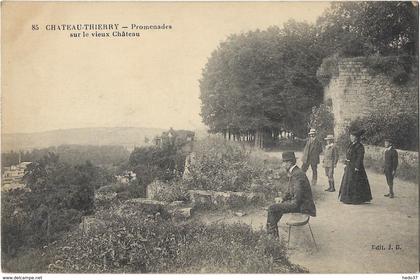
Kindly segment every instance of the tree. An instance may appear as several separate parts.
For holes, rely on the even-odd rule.
[[[232,35],[213,52],[204,69],[200,83],[200,97],[202,101],[201,116],[212,132],[220,132],[237,139],[243,137],[257,141],[260,137],[265,138],[260,134],[276,135],[279,131],[287,129],[298,135],[305,133],[305,124],[312,107],[320,103],[322,98],[322,87],[316,78],[316,71],[321,62],[324,53],[316,45],[317,38],[316,29],[309,24],[290,21],[281,28],[271,27],[264,31],[259,30],[237,35]]]
[[[319,139],[323,139],[329,134],[334,134],[334,117],[329,106],[325,105],[326,104],[322,104],[317,107],[312,107],[312,111],[308,125],[308,132],[310,128],[312,128],[316,129],[317,133],[317,135],[321,138]]]
[[[28,165],[24,179],[30,191],[25,193],[22,204],[25,206],[25,212],[28,213],[30,222],[27,226],[30,228],[30,232],[25,233],[26,239],[30,246],[39,246],[49,242],[54,239],[62,232],[68,230],[72,226],[80,221],[80,216],[92,213],[94,206],[94,189],[113,181],[113,176],[100,168],[95,166],[90,161],[73,166],[60,161],[58,155],[52,153],[48,153],[39,160],[35,161]]]
[[[352,2],[336,2],[332,3],[330,8],[318,19],[317,24],[322,40],[322,46],[331,53],[338,53],[343,56],[360,56],[378,52],[383,55],[396,54],[408,48],[410,52],[416,52],[418,45],[418,5],[413,5],[412,2],[394,1],[354,1]]]
[[[166,181],[174,178],[183,173],[186,154],[182,149],[184,143],[182,142],[174,141],[174,143],[167,141],[161,147],[157,146],[152,146],[135,148],[131,154],[129,160],[128,168],[135,172],[137,176],[137,183],[142,186],[146,186],[157,179]]]

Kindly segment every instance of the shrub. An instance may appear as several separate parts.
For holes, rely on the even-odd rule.
[[[2,268],[3,272],[14,273],[37,273],[45,271],[46,272],[48,265],[51,261],[52,257],[45,255],[42,249],[30,249],[26,251],[21,253],[15,257],[10,259],[8,258],[2,258]]]
[[[396,174],[396,177],[399,178],[417,183],[418,183],[418,167],[417,165],[413,166],[414,165],[407,162],[403,159],[404,158],[399,157],[399,162]],[[366,153],[364,160],[364,164],[366,168],[369,168],[377,172],[382,174],[383,172],[383,164],[384,164],[383,160],[379,160],[376,158],[372,158],[367,154]]]
[[[185,180],[189,187],[193,189],[200,189],[220,191],[241,191],[246,189],[254,173],[250,165],[247,163],[248,155],[247,151],[234,143],[214,138],[210,138],[203,141],[197,142],[194,148],[194,160],[191,161],[189,168],[189,175]]]
[[[338,61],[339,59],[337,55],[332,56],[324,58],[321,64],[316,73],[317,78],[320,83],[324,86],[328,85],[330,81],[333,77],[337,77],[339,74]]]
[[[418,115],[413,115],[402,112],[400,113],[386,113],[372,114],[366,117],[356,119],[350,124],[363,128],[367,131],[363,136],[364,142],[368,144],[382,146],[384,139],[389,137],[393,139],[395,148],[406,150],[413,150],[418,151],[418,142],[419,140],[418,135],[419,131],[418,124]]]
[[[30,164],[24,177],[27,184],[25,191],[17,192],[12,192],[6,195],[2,195],[2,254],[5,259],[18,255],[30,248],[39,248],[55,240],[65,232],[78,224],[82,215],[94,212],[94,188],[107,181],[98,168],[88,162],[82,165],[71,166],[61,162],[55,154],[51,153],[41,159]]]
[[[406,55],[398,56],[388,56],[373,55],[369,56],[365,56],[363,61],[366,67],[367,67],[374,73],[381,73],[386,75],[390,77],[395,84],[400,85],[404,84],[411,79],[417,79],[418,57]]]
[[[146,197],[146,187],[140,184],[140,181],[136,179],[137,180],[133,180],[127,184],[120,183],[116,183],[102,187],[95,192],[95,206],[101,207],[105,207],[109,206],[114,199],[125,200],[133,198]]]
[[[138,183],[143,186],[146,186],[157,179],[159,180],[168,181],[178,176],[183,173],[186,155],[183,151],[181,146],[175,145],[163,145],[162,147],[156,146],[136,148],[130,156],[129,163],[130,168],[136,173],[138,179]]]
[[[82,272],[101,273],[150,272],[154,273],[177,272],[252,272],[267,273],[274,272],[304,272],[301,268],[291,265],[287,259],[284,245],[275,240],[268,238],[265,232],[252,230],[250,226],[240,224],[232,225],[213,225],[207,226],[199,222],[191,221],[181,224],[177,224],[169,220],[165,220],[158,216],[153,217],[140,213],[136,214],[136,219],[123,215],[119,215],[115,208],[98,213],[95,217],[106,222],[106,228],[90,235],[83,235],[80,231],[76,231],[66,236],[55,245],[46,250],[47,256],[52,256],[51,261],[54,265],[50,265],[50,272],[67,272],[78,273]]]
[[[169,272],[194,273],[200,272],[211,273],[258,273],[293,272],[305,272],[300,268],[292,265],[288,262],[284,244],[267,237],[265,232],[260,231],[254,232],[249,226],[242,224],[224,225],[226,224],[214,224],[205,228],[199,239],[199,242],[193,242],[185,247],[180,253],[175,266]]]
[[[294,139],[288,138],[281,138],[275,144],[271,150],[288,150],[298,151],[303,150],[304,147],[306,143],[306,141],[305,139],[295,138]],[[270,150],[271,149],[264,149],[266,150]]]
[[[20,247],[25,245],[27,238],[25,227],[30,223],[31,217],[30,212],[24,210],[24,198],[25,192],[22,190],[19,189],[8,192],[1,192],[1,246],[2,259],[7,259],[7,257],[16,255],[17,251]]]
[[[317,134],[319,138],[320,139],[324,139],[327,135],[328,134],[333,134],[334,130],[334,116],[332,112],[330,107],[323,104],[322,104],[317,107],[313,107],[312,112],[310,116],[310,123],[309,121],[308,129],[313,128],[317,130]]]
[[[170,182],[169,185],[163,188],[160,188],[154,196],[154,199],[161,201],[170,202],[168,203],[175,201],[187,201],[189,200],[189,196],[187,188],[183,186],[182,181],[177,180],[177,181]]]
[[[189,189],[199,189],[219,191],[257,191],[266,190],[272,193],[276,187],[274,182],[270,179],[270,174],[274,172],[273,168],[266,164],[263,160],[256,156],[252,156],[251,151],[235,142],[231,142],[216,138],[210,138],[196,143],[194,150],[194,156],[189,167],[189,174],[184,181]],[[285,179],[285,176],[280,177]]]
[[[372,55],[365,55],[361,54],[361,60],[365,67],[369,69],[371,74],[385,74],[397,85],[405,85],[409,80],[418,80],[418,57],[416,56],[405,55],[397,56],[384,56],[376,54]],[[339,72],[338,63],[340,58],[337,54],[323,59],[323,61],[316,73],[318,81],[324,86],[327,86],[332,78],[338,76]],[[342,57],[353,57],[359,55],[342,55]]]
[[[107,185],[102,187],[97,190],[96,189],[96,193],[103,194],[117,193],[125,191],[127,189],[127,185],[120,183],[112,183],[114,184]]]
[[[348,129],[346,129],[344,133],[340,134],[337,138],[336,143],[336,145],[341,155],[345,155],[346,153],[347,148],[350,143],[350,135],[348,131]],[[339,158],[343,159],[346,158],[342,156]]]
[[[128,192],[130,197],[133,198],[146,197],[146,186],[142,185],[138,179],[132,181],[128,184],[127,189]]]
[[[288,178],[286,172],[280,168],[281,159],[271,158],[261,158],[261,156],[254,156],[252,153],[250,159],[250,164],[254,166],[256,170],[259,170],[258,174],[252,178],[250,187],[248,189],[249,191],[254,192],[261,192],[265,194],[266,199],[272,200],[273,198],[279,196],[278,192],[283,192],[283,193],[287,190],[287,186]]]

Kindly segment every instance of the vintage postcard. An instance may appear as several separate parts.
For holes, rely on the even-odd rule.
[[[286,2],[42,2],[4,1],[1,6],[1,268],[4,280],[26,272],[35,280],[57,274],[158,274],[179,273],[188,274],[243,273],[277,274],[398,273],[405,279],[416,279],[419,268],[419,199],[418,170],[419,128],[418,1]]]

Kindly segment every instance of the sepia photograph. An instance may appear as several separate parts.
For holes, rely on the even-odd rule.
[[[84,276],[158,274],[220,275],[249,274],[285,276],[308,274],[397,274],[398,279],[417,279],[419,268],[419,9],[417,1],[339,1],[179,2],[3,1],[1,7],[1,279],[34,280],[62,275]]]

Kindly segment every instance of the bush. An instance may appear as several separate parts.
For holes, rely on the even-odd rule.
[[[119,193],[127,190],[127,185],[120,183],[112,183],[114,184],[107,185],[102,187],[97,190],[96,189],[96,193],[102,194]]]
[[[328,85],[330,81],[333,77],[337,77],[339,74],[338,61],[339,59],[337,55],[332,56],[324,58],[321,65],[320,66],[317,71],[316,74],[318,80],[324,87]]]
[[[336,145],[339,151],[340,155],[345,155],[347,150],[347,148],[350,143],[350,135],[348,131],[348,129],[346,129],[345,132],[339,135],[336,141]],[[341,156],[340,157],[341,159],[345,159],[345,157]]]
[[[407,180],[413,182],[418,183],[418,166],[412,166],[414,165],[407,162],[403,159],[404,158],[399,157],[399,162],[396,174],[396,177],[401,179],[403,180]],[[372,158],[367,154],[366,153],[364,160],[364,164],[366,168],[369,168],[381,174],[383,174],[383,167],[384,163],[383,160],[379,160],[376,158]]]
[[[161,147],[156,146],[136,148],[130,156],[129,163],[130,168],[136,173],[138,179],[138,183],[143,186],[147,186],[156,179],[164,181],[168,181],[177,177],[183,173],[186,154],[182,151],[182,146],[179,146],[175,145],[165,145]]]
[[[46,272],[48,265],[51,261],[51,256],[46,256],[42,249],[30,249],[21,253],[15,257],[10,259],[2,257],[2,268],[3,272],[12,273],[33,273]]]
[[[306,143],[306,140],[304,139],[296,138],[292,139],[288,138],[282,138],[277,141],[277,142],[273,147],[272,149],[264,149],[267,150],[289,150],[298,151],[303,150],[304,147]]]
[[[47,245],[78,224],[82,215],[92,213],[94,208],[94,189],[103,183],[108,181],[100,169],[88,162],[82,165],[73,166],[60,162],[58,156],[51,153],[39,160],[30,164],[24,177],[26,184],[25,190],[11,192],[7,194],[2,194],[2,255],[5,260],[20,254],[31,248],[35,249]]]
[[[116,183],[102,187],[95,192],[95,206],[100,207],[107,207],[116,199],[123,201],[129,199],[133,198],[146,197],[146,187],[140,184],[139,180],[135,179],[137,180],[133,180],[127,184],[120,183]]]
[[[323,104],[322,104],[317,107],[313,107],[312,112],[310,116],[310,121],[308,127],[308,131],[311,127],[312,128],[316,129],[319,139],[323,139],[329,134],[334,134],[334,116],[332,112],[330,107]]]
[[[199,222],[191,221],[184,224],[177,224],[169,220],[165,220],[158,216],[151,217],[138,212],[135,219],[123,215],[119,215],[115,208],[97,214],[96,218],[106,221],[106,228],[90,235],[84,235],[79,231],[73,233],[66,236],[57,244],[47,249],[46,253],[51,259],[51,263],[59,265],[51,265],[49,272],[96,273],[122,273],[129,272],[136,273],[143,272],[161,273],[186,272],[194,273],[201,272],[240,272],[259,273],[282,272],[301,272],[305,270],[290,264],[287,258],[284,244],[267,237],[265,232],[252,230],[250,226],[238,224],[234,225],[213,225],[207,226]]]
[[[1,246],[2,259],[7,259],[8,256],[14,256],[17,254],[17,250],[22,246],[24,246],[27,240],[26,225],[30,224],[31,218],[30,212],[24,210],[24,198],[25,192],[22,190],[19,189],[8,192],[1,192]]]
[[[399,85],[405,85],[409,80],[418,80],[418,57],[416,56],[405,55],[397,56],[384,56],[376,54],[374,55],[366,55],[360,54],[364,66],[368,68],[373,75],[378,74],[385,74],[391,79],[394,84]],[[340,58],[337,54],[323,59],[323,61],[316,73],[318,81],[324,86],[327,86],[332,78],[338,76],[339,72],[338,63]],[[343,55],[342,57],[349,57],[349,56]],[[353,57],[356,55],[349,55]]]
[[[200,189],[220,191],[245,191],[255,172],[248,163],[249,154],[245,149],[234,143],[214,138],[210,138],[203,141],[197,142],[194,148],[194,160],[191,161],[189,168],[189,175],[185,180],[190,189]]]
[[[184,273],[195,273],[199,272],[210,273],[254,273],[305,272],[301,268],[291,265],[287,259],[286,252],[284,244],[267,237],[266,233],[262,231],[254,232],[249,226],[241,224],[226,225],[224,224],[215,224],[205,228],[197,241],[187,245],[180,253],[177,259],[176,266],[170,269],[169,272]]]
[[[161,201],[164,201],[169,203],[175,201],[188,201],[189,199],[188,189],[184,186],[183,187],[182,181],[176,180],[177,181],[170,182],[169,185],[163,188],[160,188],[154,196],[154,199]]]
[[[350,124],[359,127],[364,128],[366,132],[363,137],[364,142],[371,145],[383,146],[383,142],[385,138],[392,138],[394,142],[394,146],[398,149],[418,151],[419,132],[418,123],[418,115],[414,115],[403,113],[386,113],[372,114],[366,117],[356,119]]]
[[[406,55],[400,56],[388,56],[372,55],[370,56],[366,56],[363,61],[365,66],[372,70],[374,74],[377,73],[381,73],[386,75],[390,77],[395,84],[400,85],[404,84],[411,79],[417,79],[418,57]]]
[[[131,199],[132,198],[146,197],[146,186],[142,185],[139,180],[138,181],[137,179],[130,182],[127,187],[127,190]]]
[[[275,172],[269,165],[264,163],[264,160],[252,155],[251,151],[235,142],[231,142],[216,138],[209,138],[196,143],[194,150],[194,158],[190,163],[188,176],[184,180],[188,188],[219,191],[257,191],[266,190],[271,193],[275,191],[278,187],[269,175]],[[285,179],[285,173],[279,177]]]

